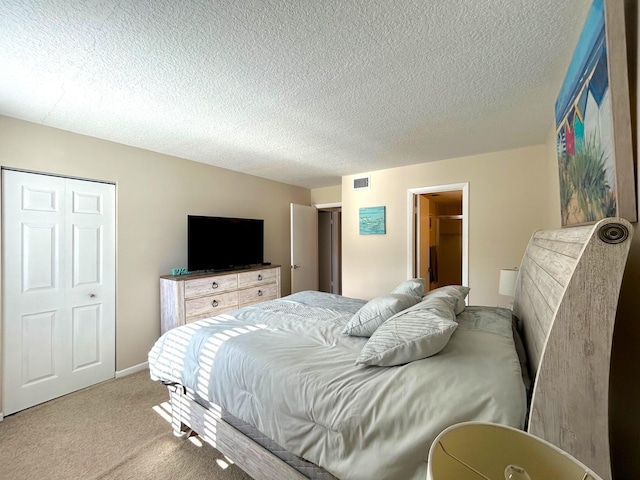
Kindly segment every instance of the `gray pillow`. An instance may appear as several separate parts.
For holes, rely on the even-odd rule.
[[[392,366],[404,364],[437,354],[446,346],[451,336],[457,327],[453,306],[451,302],[442,298],[433,298],[422,302],[418,305],[397,314],[388,320],[376,330],[364,346],[356,360],[356,364],[365,365]]]
[[[466,308],[465,300],[471,288],[458,285],[448,285],[429,291],[424,295],[423,300],[434,298],[449,298],[454,304],[456,315],[461,313]]]
[[[372,335],[377,328],[394,315],[417,303],[422,299],[413,295],[392,293],[380,296],[373,299],[359,309],[349,321],[343,330],[343,334],[368,337]]]
[[[398,285],[391,293],[406,294],[422,297],[424,294],[425,279],[421,278],[413,278],[405,281]]]

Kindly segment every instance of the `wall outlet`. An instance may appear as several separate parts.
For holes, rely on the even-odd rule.
[[[171,270],[171,275],[175,275],[173,276],[180,275],[185,275],[189,273],[188,269],[186,268],[175,268]]]

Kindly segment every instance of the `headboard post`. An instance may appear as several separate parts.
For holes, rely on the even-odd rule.
[[[628,221],[618,218],[607,218],[593,225],[535,232],[530,241],[522,261],[514,298],[514,313],[521,322],[525,346],[535,381],[529,416],[528,431],[556,445],[578,459],[606,480],[611,480],[608,407],[611,345],[619,293],[633,230]]]

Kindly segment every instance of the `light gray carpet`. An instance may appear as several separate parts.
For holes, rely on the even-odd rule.
[[[149,379],[148,370],[118,379],[111,380],[6,417],[0,424],[0,479],[15,480],[136,479],[173,480],[185,479],[250,480],[249,476],[232,464],[224,468],[229,463],[219,452],[203,442],[200,447],[188,440],[181,440],[174,437],[169,423],[152,408],[169,401],[166,387]]]

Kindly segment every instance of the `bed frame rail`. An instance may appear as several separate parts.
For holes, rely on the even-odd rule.
[[[273,454],[240,432],[220,418],[221,412],[214,409],[207,409],[192,399],[182,386],[168,386],[172,411],[172,424],[174,435],[181,437],[187,435],[190,428],[209,444],[231,460],[240,468],[256,480],[272,480],[276,478],[284,480],[308,480],[306,477]]]

